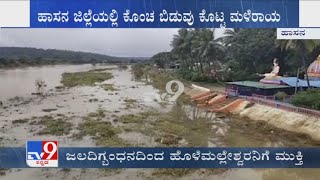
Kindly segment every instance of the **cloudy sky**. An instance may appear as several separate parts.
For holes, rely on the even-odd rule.
[[[103,54],[117,56],[124,56],[149,57],[159,52],[171,50],[170,43],[172,39],[173,35],[177,33],[178,29],[26,29],[20,28],[18,29],[0,29],[0,46],[29,47],[33,47],[47,49],[60,49],[80,51],[100,53]],[[219,31],[215,34],[221,34]]]

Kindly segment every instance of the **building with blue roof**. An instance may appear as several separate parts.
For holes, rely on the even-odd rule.
[[[253,96],[251,95],[272,96],[279,92],[283,92],[288,95],[292,95],[298,90],[304,90],[308,87],[308,83],[306,79],[300,79],[296,77],[287,77],[276,76],[272,77],[267,77],[259,81],[260,82],[254,81],[246,81],[226,82],[226,90],[230,92],[236,92],[236,95]],[[320,88],[320,54],[315,61],[311,63],[307,70],[307,75],[308,73],[310,87],[316,88]]]

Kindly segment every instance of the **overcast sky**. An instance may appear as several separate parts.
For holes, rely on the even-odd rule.
[[[33,47],[47,49],[55,49],[70,50],[90,52],[98,53],[115,56],[124,56],[149,57],[159,52],[171,50],[170,43],[174,34],[177,34],[178,29],[26,29],[21,28],[17,29],[0,29],[0,46],[29,47]],[[217,32],[216,35],[222,34],[221,32]]]

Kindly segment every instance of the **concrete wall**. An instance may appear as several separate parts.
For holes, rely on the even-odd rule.
[[[269,124],[274,126],[285,130],[299,133],[303,133],[309,135],[313,139],[320,142],[320,118],[318,117],[309,116],[283,110],[271,107],[258,104],[255,104],[251,106],[246,108],[250,102],[244,101],[236,108],[230,113],[238,114],[243,117],[246,117],[253,120],[261,121],[265,121]]]

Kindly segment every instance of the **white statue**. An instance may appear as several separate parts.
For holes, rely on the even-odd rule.
[[[273,67],[271,72],[269,73],[262,74],[258,74],[258,75],[263,76],[266,78],[270,78],[277,77],[279,73],[280,69],[280,67],[278,63],[278,59],[276,58],[274,58],[273,63]]]

